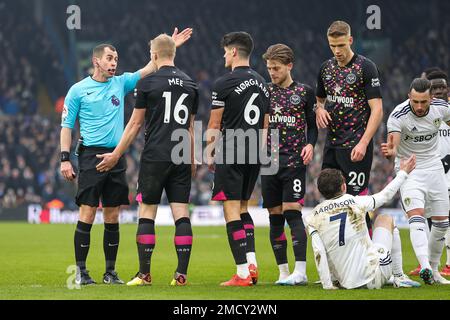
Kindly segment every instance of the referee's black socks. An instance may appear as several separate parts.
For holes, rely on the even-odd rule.
[[[105,257],[106,265],[106,272],[111,272],[115,270],[115,266],[119,243],[120,238],[119,233],[119,224],[117,223],[112,224],[106,223],[104,225],[105,228],[104,231],[103,245]]]
[[[297,261],[306,261],[307,237],[305,227],[303,222],[302,215],[301,211],[295,210],[285,210],[283,214],[291,230],[291,234],[295,259]]]
[[[80,270],[86,270],[86,261],[89,250],[90,244],[90,233],[92,228],[92,224],[88,224],[80,221],[78,221],[75,232],[74,239],[75,254],[76,264]]]

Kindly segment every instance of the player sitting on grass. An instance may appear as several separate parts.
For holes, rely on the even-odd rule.
[[[375,221],[372,240],[370,239],[365,219],[367,212],[378,208],[390,201],[400,187],[406,180],[410,172],[414,169],[416,161],[414,154],[410,158],[401,161],[400,170],[395,179],[391,182],[380,192],[372,196],[354,196],[347,194],[345,179],[341,172],[335,169],[324,169],[318,177],[318,190],[327,199],[314,208],[312,212],[306,219],[309,232],[311,236],[315,259],[321,282],[324,289],[337,289],[336,283],[331,280],[336,280],[340,287],[351,289],[365,287],[370,289],[381,288],[394,274],[394,287],[417,287],[421,285],[402,275],[402,270],[394,260],[401,256],[401,252],[394,252],[399,246],[392,242],[399,238],[393,238],[394,223],[392,217],[385,215],[379,215]]]

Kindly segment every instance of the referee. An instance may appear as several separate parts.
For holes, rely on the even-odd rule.
[[[75,201],[79,207],[79,217],[74,237],[75,255],[77,268],[76,283],[82,285],[96,284],[85,267],[90,245],[90,233],[100,199],[102,204],[105,226],[103,245],[106,263],[106,271],[102,279],[105,284],[124,284],[115,271],[115,264],[119,243],[119,209],[121,205],[128,205],[128,187],[125,174],[126,168],[126,163],[124,155],[110,172],[97,172],[96,165],[102,160],[97,158],[98,154],[111,152],[118,145],[124,129],[124,97],[133,90],[139,80],[156,71],[154,63],[150,62],[143,68],[133,73],[125,73],[120,76],[115,76],[118,62],[118,51],[110,44],[101,44],[93,49],[92,62],[94,66],[94,74],[73,85],[66,96],[62,115],[61,144],[61,174],[67,181],[72,181],[77,178],[70,161],[70,150],[72,138],[72,130],[78,117],[80,125],[80,132],[83,142],[79,152],[79,159],[78,188]],[[188,28],[179,33],[176,28],[173,37],[178,47],[189,39],[192,33],[192,29]]]

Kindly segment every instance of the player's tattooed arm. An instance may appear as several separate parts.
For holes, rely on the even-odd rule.
[[[206,133],[207,141],[207,163],[210,171],[214,171],[215,146],[220,136],[220,132],[224,108],[220,108],[216,109],[211,109],[210,119],[208,124],[208,128]]]
[[[364,157],[367,151],[367,147],[375,134],[382,120],[383,116],[382,99],[380,98],[369,99],[368,101],[371,111],[371,112],[365,132],[358,144],[353,148],[351,155],[351,161],[356,162],[361,161]]]
[[[314,147],[317,141],[318,135],[318,130],[316,122],[316,119],[314,111],[314,106],[315,96],[313,90],[307,86],[307,104],[305,109],[307,129],[307,140],[306,145],[301,152],[301,156],[305,165],[307,165],[312,161],[314,152]]]
[[[263,131],[262,136],[262,144],[263,148],[267,148],[267,143],[268,137],[269,131],[268,133],[269,123],[269,114],[265,114],[264,121]]]
[[[316,97],[316,110],[315,108],[316,116],[316,123],[318,128],[321,129],[326,128],[332,120],[331,117],[325,107],[326,98]]]
[[[401,137],[401,133],[399,132],[390,132],[388,135],[388,141],[384,143],[381,144],[381,149],[383,156],[389,159],[395,158],[397,154],[397,149],[400,143]]]

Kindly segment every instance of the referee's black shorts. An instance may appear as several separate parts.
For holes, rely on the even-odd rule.
[[[79,165],[78,184],[78,189],[76,197],[76,203],[78,206],[85,205],[92,207],[98,207],[100,199],[103,207],[117,207],[121,205],[129,205],[129,191],[126,179],[126,168],[127,168],[125,156],[121,157],[115,167],[111,170],[107,172],[101,172],[97,171],[96,166],[103,160],[96,157],[96,155],[113,152],[114,148],[94,147],[82,147],[78,160]]]

